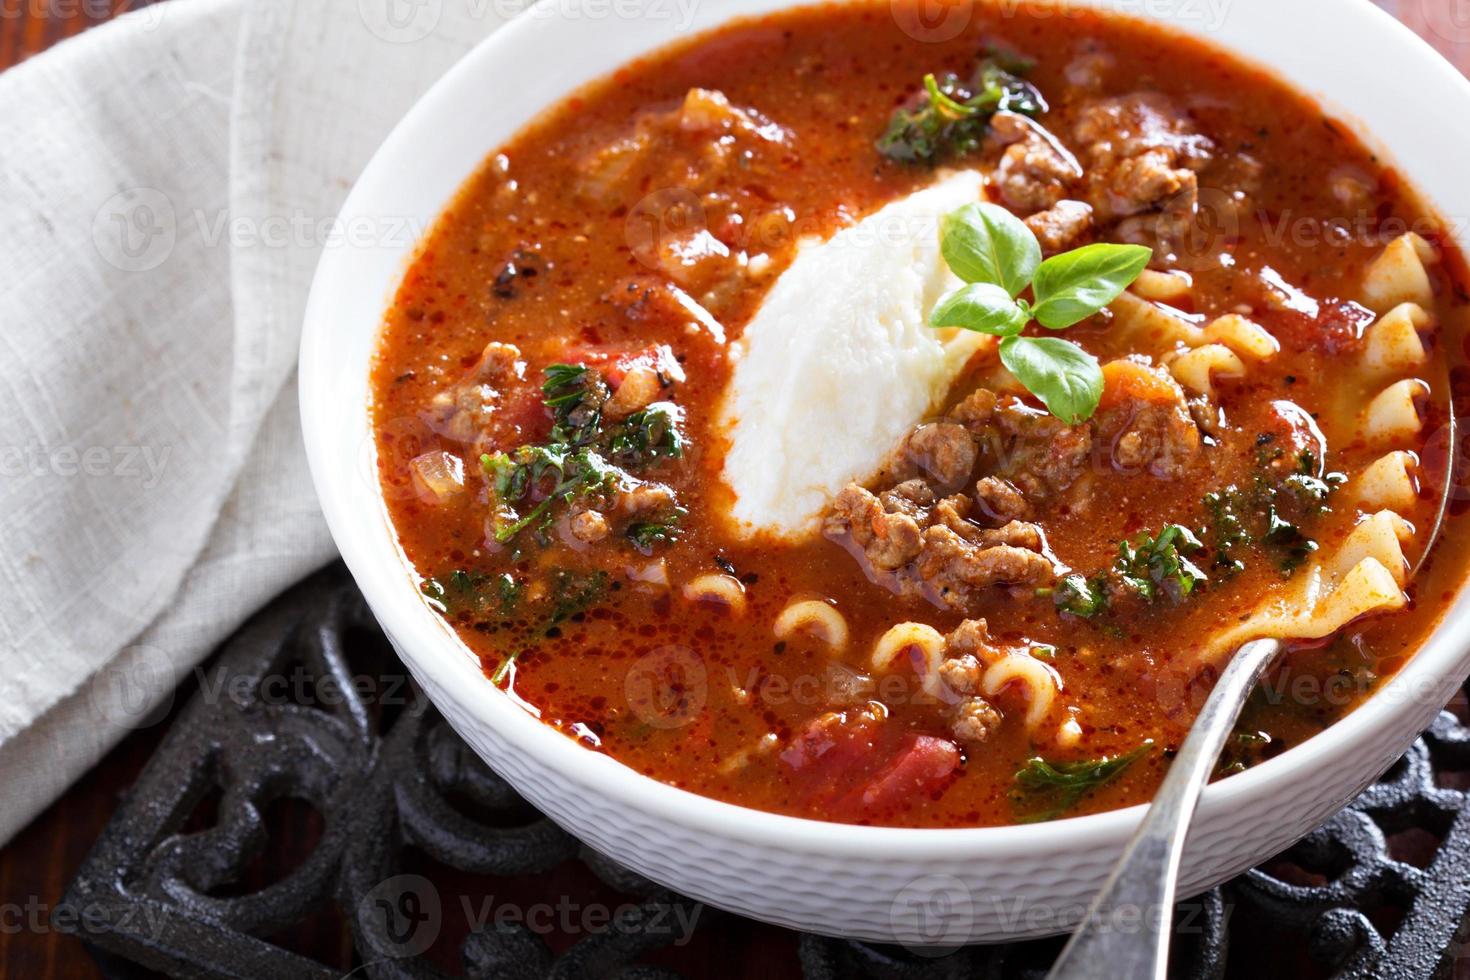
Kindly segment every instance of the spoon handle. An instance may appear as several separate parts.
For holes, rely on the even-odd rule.
[[[1188,828],[1203,790],[1251,692],[1284,647],[1278,640],[1259,640],[1246,645],[1236,653],[1204,705],[1137,832],[1049,974],[1049,980],[1165,980],[1178,871]]]

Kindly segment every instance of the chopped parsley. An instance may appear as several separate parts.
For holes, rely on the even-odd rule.
[[[1101,578],[1089,579],[1079,574],[1073,574],[1064,578],[1051,593],[1054,602],[1058,611],[1084,619],[1092,619],[1106,610],[1107,606],[1106,581]]]
[[[570,453],[566,445],[554,444],[546,447],[520,447],[513,456],[502,453],[482,456],[482,467],[490,479],[496,506],[493,516],[496,540],[503,544],[509,543],[524,530],[538,523],[543,533],[554,519],[553,507],[580,497],[618,488],[631,482],[625,473],[609,465],[598,453],[585,449]],[[549,482],[550,489],[543,498],[521,517],[514,508]]]
[[[1167,526],[1156,536],[1146,533],[1134,541],[1120,543],[1116,562],[1108,571],[1090,578],[1080,574],[1068,575],[1049,591],[1058,612],[1084,619],[1093,620],[1109,610],[1112,598],[1117,594],[1132,594],[1150,604],[1165,596],[1176,605],[1182,603],[1209,582],[1208,576],[1191,559],[1205,549],[1198,537],[1187,528],[1176,524]]]
[[[1203,544],[1191,531],[1180,524],[1167,525],[1156,537],[1145,533],[1134,543],[1120,543],[1118,559],[1115,568],[1124,584],[1147,602],[1152,603],[1162,596],[1167,596],[1174,604],[1179,604],[1208,582],[1208,576],[1189,559],[1203,550]]]
[[[535,602],[530,620],[534,624],[534,632],[549,638],[555,636],[557,627],[590,609],[604,599],[611,586],[611,580],[607,572],[601,570],[585,571],[557,567],[548,575],[549,593]],[[527,651],[517,648],[506,655],[491,677],[492,683],[503,687],[514,666]]]
[[[967,81],[951,73],[925,76],[921,93],[912,107],[896,109],[877,145],[879,152],[889,159],[906,164],[934,165],[944,160],[964,157],[979,150],[994,113],[1007,110],[1034,118],[1047,112],[1048,106],[1039,89],[1019,76],[1030,70],[1030,62],[992,50]]]
[[[678,508],[660,521],[641,522],[633,524],[627,529],[626,536],[642,552],[649,555],[658,544],[671,543],[677,539],[681,529],[680,523],[687,514],[687,509]]]
[[[555,414],[556,423],[550,438],[552,443],[579,447],[591,444],[597,435],[602,416],[602,406],[609,395],[600,378],[583,365],[553,364],[544,369],[546,380],[542,387],[545,405]]]
[[[644,465],[658,458],[681,458],[683,454],[683,440],[681,431],[682,409],[670,402],[660,402],[634,414],[612,429],[607,440],[607,451],[610,458],[634,467]]]
[[[1295,470],[1282,478],[1271,471],[1282,455],[1279,450],[1274,454],[1258,452],[1258,470],[1248,487],[1232,485],[1207,495],[1203,500],[1210,522],[1203,534],[1214,554],[1214,566],[1229,575],[1244,570],[1247,556],[1257,544],[1264,546],[1283,574],[1291,575],[1318,550],[1318,544],[1307,532],[1305,523],[1330,511],[1331,498],[1347,479],[1342,473],[1325,472],[1315,454],[1306,449],[1297,456]],[[1264,450],[1271,442],[1264,438],[1257,443]]]
[[[1024,822],[1042,822],[1057,819],[1070,811],[1086,796],[1113,781],[1152,748],[1153,742],[1147,741],[1136,749],[1124,755],[1083,761],[1054,763],[1039,757],[1033,758],[1015,774],[1012,801],[1018,816]]]
[[[446,575],[428,579],[421,586],[421,591],[435,609],[442,614],[453,617],[465,614],[476,616],[508,616],[515,613],[522,597],[523,585],[509,573],[490,575],[481,572],[456,569]]]
[[[600,374],[583,365],[554,364],[544,369],[543,402],[554,415],[554,425],[546,444],[521,446],[511,451],[482,455],[481,465],[490,485],[492,522],[497,543],[509,544],[530,528],[535,530],[543,544],[559,508],[579,498],[598,498],[639,485],[633,474],[660,459],[683,457],[682,410],[671,402],[656,403],[614,425],[605,426],[604,408],[610,393]],[[677,520],[664,522],[666,531],[662,536],[640,535],[647,542],[672,541]]]

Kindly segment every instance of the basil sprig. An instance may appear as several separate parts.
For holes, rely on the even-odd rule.
[[[941,221],[941,250],[947,264],[966,284],[942,298],[930,316],[934,328],[962,328],[1000,337],[1001,362],[1057,417],[1071,426],[1094,416],[1101,398],[1104,379],[1097,359],[1075,344],[1058,338],[1022,336],[1024,329],[1034,320],[1050,330],[1064,330],[1094,315],[1116,299],[1146,268],[1153,251],[1141,245],[1093,244],[1043,261],[1040,244],[1032,231],[1007,209],[978,201],[948,214]],[[1020,296],[1030,286],[1032,300]]]

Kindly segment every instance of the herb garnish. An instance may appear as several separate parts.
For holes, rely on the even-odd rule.
[[[633,414],[612,430],[607,441],[608,456],[622,464],[636,467],[646,464],[656,458],[680,458],[683,453],[683,443],[680,428],[682,410],[671,402],[659,402]]]
[[[922,93],[913,107],[896,109],[876,148],[885,156],[900,163],[932,165],[944,159],[963,157],[978,150],[988,130],[991,116],[1003,110],[1035,118],[1047,112],[1047,103],[1038,88],[1018,76],[1031,69],[1031,62],[993,52],[981,62],[971,80],[963,81],[952,73],[925,76]]]
[[[421,591],[439,613],[452,617],[467,614],[479,616],[490,615],[508,616],[515,612],[521,598],[523,585],[508,573],[489,575],[482,572],[456,569],[445,576],[427,579],[421,586]]]
[[[689,512],[684,508],[676,508],[673,512],[658,521],[635,523],[628,528],[626,535],[643,554],[650,554],[656,545],[675,541],[680,531],[680,524]]]
[[[1100,577],[1089,579],[1079,574],[1073,574],[1066,577],[1050,592],[1058,611],[1086,619],[1091,619],[1105,611],[1107,607],[1106,578]]]
[[[610,465],[596,452],[587,449],[567,454],[565,445],[555,444],[547,447],[520,447],[514,455],[500,454],[482,456],[482,468],[491,480],[496,506],[493,515],[496,541],[507,544],[528,527],[541,522],[543,528],[551,523],[553,506],[616,487],[629,482],[626,474]],[[524,502],[550,476],[553,480],[550,491],[523,516],[518,516],[514,506]]]
[[[1318,543],[1308,535],[1302,523],[1329,511],[1332,496],[1347,480],[1344,474],[1325,471],[1314,453],[1305,450],[1297,456],[1295,471],[1282,478],[1272,474],[1272,465],[1282,457],[1263,453],[1251,484],[1244,488],[1232,485],[1206,495],[1203,502],[1210,515],[1209,533],[1205,536],[1215,554],[1214,565],[1230,574],[1244,569],[1246,552],[1257,542],[1269,548],[1283,574],[1290,575],[1318,550]]]
[[[602,376],[583,365],[553,364],[545,369],[544,402],[556,420],[546,445],[524,445],[509,452],[482,455],[481,466],[490,483],[494,536],[498,543],[508,544],[532,526],[544,534],[555,518],[555,508],[579,498],[601,495],[638,485],[632,474],[663,458],[679,458],[683,456],[682,409],[670,402],[655,403],[614,425],[606,426],[603,409],[610,395]],[[654,541],[671,541],[677,536],[677,520],[664,521],[665,533],[659,536],[643,535],[646,544],[634,539],[645,552]]]
[[[1113,781],[1153,747],[1151,739],[1126,755],[1074,762],[1053,763],[1039,757],[1031,759],[1014,777],[1016,786],[1012,801],[1022,822],[1042,822],[1057,819],[1072,809],[1083,797]]]
[[[609,573],[600,570],[587,572],[557,567],[547,576],[550,586],[549,595],[537,602],[536,607],[550,606],[536,620],[535,631],[547,637],[554,636],[557,627],[591,608],[605,596],[610,586]],[[518,649],[507,654],[492,675],[490,680],[497,686],[503,686],[513,667],[528,650]]]
[[[1077,345],[1057,338],[1021,336],[1033,319],[1049,330],[1064,330],[1094,315],[1116,299],[1146,268],[1153,250],[1137,245],[1094,244],[1042,261],[1042,249],[1032,230],[1005,208],[977,201],[946,215],[941,222],[941,250],[948,265],[966,284],[943,298],[931,314],[931,327],[961,328],[1001,337],[1000,356],[1007,369],[1057,417],[1072,426],[1092,417],[1100,402],[1104,379],[1097,359]],[[1033,300],[1020,296],[1029,285]]]
[[[1162,594],[1167,596],[1176,604],[1181,603],[1202,585],[1208,582],[1208,576],[1189,559],[1203,550],[1203,544],[1191,531],[1180,525],[1172,524],[1165,527],[1156,537],[1145,533],[1135,543],[1121,542],[1116,568],[1125,584],[1148,602],[1152,603]]]

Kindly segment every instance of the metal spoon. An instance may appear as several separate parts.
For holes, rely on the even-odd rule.
[[[1267,639],[1246,644],[1236,652],[1195,721],[1143,821],[1048,976],[1048,980],[1166,980],[1169,948],[1179,866],[1187,833],[1201,795],[1252,691],[1285,647],[1281,641]],[[1446,521],[1453,484],[1458,427],[1452,410],[1447,424],[1448,452],[1439,506],[1427,543],[1410,576],[1419,575]],[[1121,928],[1117,920],[1126,914],[1129,927]]]

